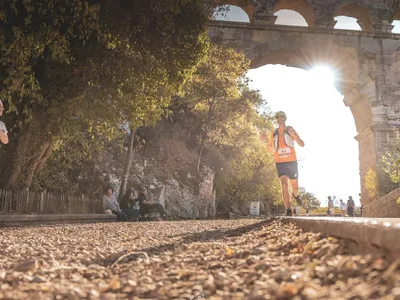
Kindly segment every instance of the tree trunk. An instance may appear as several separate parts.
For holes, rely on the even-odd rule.
[[[198,159],[197,168],[197,172],[199,173],[200,171],[200,167],[202,155],[203,151],[205,147],[205,142],[201,147],[201,148]]]
[[[52,140],[46,129],[48,118],[44,113],[37,112],[33,112],[33,119],[21,132],[14,151],[10,151],[10,162],[2,162],[5,164],[10,164],[9,172],[6,174],[6,178],[1,178],[6,188],[11,189],[17,187],[29,187],[32,183],[33,177],[37,172],[41,170],[49,156],[52,154],[53,146]]]
[[[119,195],[120,199],[123,196],[126,190],[128,181],[131,164],[133,155],[133,147],[136,130],[136,128],[131,128],[131,130],[128,141],[128,148],[125,166],[124,167],[124,172],[122,177],[120,190]]]

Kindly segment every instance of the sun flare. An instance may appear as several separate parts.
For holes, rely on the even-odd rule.
[[[331,85],[334,83],[335,79],[335,75],[332,69],[326,66],[317,66],[310,70],[312,76],[314,80],[320,84],[325,85]]]

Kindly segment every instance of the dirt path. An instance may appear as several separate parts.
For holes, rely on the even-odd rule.
[[[0,299],[206,299],[400,299],[400,261],[391,262],[369,256],[346,255],[346,242],[331,238],[325,238],[313,233],[304,233],[296,227],[275,222],[260,222],[256,220],[230,220],[224,221],[149,222],[139,223],[118,223],[52,226],[29,228],[0,228]]]

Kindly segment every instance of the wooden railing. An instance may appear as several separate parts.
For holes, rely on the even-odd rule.
[[[73,195],[48,193],[45,191],[40,192],[30,191],[29,189],[17,190],[6,190],[0,189],[0,214],[81,214],[100,213],[102,210],[102,206],[101,199],[96,199],[96,197],[90,197],[83,195]]]

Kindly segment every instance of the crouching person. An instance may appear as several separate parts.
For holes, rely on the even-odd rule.
[[[140,210],[140,215],[142,218],[145,214],[152,213],[159,213],[161,217],[161,218],[165,220],[167,216],[163,207],[160,203],[152,202],[150,198],[147,193],[147,189],[145,188],[141,188],[139,195],[137,199],[139,204]]]
[[[103,197],[103,209],[106,214],[108,209],[109,210],[118,217],[118,221],[124,221],[128,220],[126,214],[122,211],[116,198],[113,192],[113,188],[108,188],[105,190],[105,194]]]
[[[122,198],[120,207],[121,207],[123,213],[127,215],[129,219],[133,218],[136,222],[139,216],[139,203],[135,197],[134,196],[134,190],[132,189],[128,189],[125,194]]]

